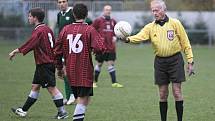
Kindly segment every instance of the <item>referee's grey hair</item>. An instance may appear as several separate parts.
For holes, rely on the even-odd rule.
[[[156,3],[160,5],[161,5],[162,9],[166,11],[167,9],[165,2],[162,0],[152,0],[151,3],[152,4]]]

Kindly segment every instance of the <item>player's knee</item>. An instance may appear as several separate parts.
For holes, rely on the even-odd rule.
[[[86,106],[89,104],[90,100],[88,96],[84,96],[86,97],[78,97],[78,103],[80,104],[84,104]]]
[[[108,66],[114,66],[114,61],[111,60],[107,62],[108,64]]]
[[[183,99],[182,95],[181,90],[174,90],[173,93],[173,95],[176,101],[179,100],[183,100]]]
[[[49,93],[53,96],[61,92],[55,87],[48,87],[47,89]]]
[[[32,84],[32,89],[31,90],[33,91],[37,91],[37,93],[40,89],[40,85],[38,84]]]
[[[95,71],[96,71],[100,72],[101,70],[101,65],[96,65],[95,67]]]
[[[109,71],[107,72],[111,72],[115,71],[115,67],[113,65],[109,65],[107,69]]]
[[[160,96],[160,101],[167,101],[168,97],[168,91],[161,91],[159,92]]]

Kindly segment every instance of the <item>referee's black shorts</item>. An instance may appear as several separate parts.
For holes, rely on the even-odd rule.
[[[156,56],[154,62],[154,72],[155,84],[160,85],[165,85],[171,83],[169,82],[176,83],[180,83],[185,81],[186,80],[185,78],[184,63],[182,55],[180,52],[179,52],[174,55],[169,57],[160,57]]]
[[[48,64],[42,64],[36,65],[36,69],[34,75],[33,81],[32,84],[38,84],[42,86],[42,88],[53,87],[57,86],[56,85],[55,71],[55,67],[54,64],[50,63],[46,63]]]

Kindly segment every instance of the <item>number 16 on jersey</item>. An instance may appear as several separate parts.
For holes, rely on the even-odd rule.
[[[71,52],[78,53],[80,53],[83,49],[83,43],[80,39],[82,35],[83,34],[78,34],[74,37],[73,38],[73,34],[69,34],[68,33],[67,38],[69,41],[69,54],[71,54]]]

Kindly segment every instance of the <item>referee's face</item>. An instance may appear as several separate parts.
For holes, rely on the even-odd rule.
[[[58,7],[59,7],[61,11],[66,11],[68,7],[68,0],[58,0]]]
[[[151,9],[152,13],[154,16],[156,20],[163,20],[165,17],[165,9],[159,4],[151,4]]]

